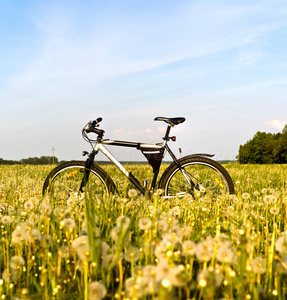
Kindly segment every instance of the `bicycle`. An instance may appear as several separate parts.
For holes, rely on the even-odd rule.
[[[177,159],[171,150],[168,145],[168,141],[176,141],[176,136],[169,136],[171,128],[184,122],[186,118],[180,117],[172,118],[158,117],[154,121],[163,121],[167,123],[167,127],[165,135],[162,142],[153,144],[147,143],[123,141],[108,139],[103,139],[104,134],[104,130],[98,128],[102,118],[88,122],[82,130],[82,135],[85,140],[91,144],[92,152],[83,151],[83,156],[88,156],[86,161],[72,161],[61,164],[53,169],[47,177],[44,183],[42,192],[44,196],[48,191],[52,191],[59,201],[67,199],[73,194],[83,194],[86,189],[96,194],[113,193],[116,191],[116,186],[112,179],[102,167],[95,163],[95,157],[100,151],[116,166],[143,195],[147,195],[156,190],[157,188],[162,190],[163,197],[167,198],[182,197],[188,195],[194,198],[208,196],[213,198],[221,195],[234,194],[234,187],[232,179],[226,169],[219,163],[211,159],[214,155],[208,154],[193,154]],[[149,188],[145,179],[141,185],[138,179],[121,164],[108,150],[105,145],[125,147],[131,147],[141,151],[147,159],[153,170],[154,175]],[[173,160],[163,173],[159,181],[157,180],[163,158],[167,151]],[[96,139],[92,139],[87,135],[93,133],[97,135]]]

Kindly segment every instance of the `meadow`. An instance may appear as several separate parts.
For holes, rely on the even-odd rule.
[[[72,195],[65,203],[58,204],[54,196],[42,197],[41,190],[45,178],[53,166],[32,166],[24,165],[0,166],[0,299],[139,299],[287,299],[287,165],[250,165],[228,164],[226,168],[234,181],[235,195],[225,195],[212,199],[205,197],[194,199],[190,196],[179,199],[164,199],[160,190],[154,192],[150,199],[143,197],[111,166],[104,167],[115,181],[119,191],[114,195],[94,195],[88,192],[81,198]],[[151,177],[149,165],[132,165],[128,168],[139,178]]]

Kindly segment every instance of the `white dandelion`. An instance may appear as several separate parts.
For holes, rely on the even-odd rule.
[[[107,291],[105,286],[102,283],[98,282],[91,282],[89,285],[89,300],[96,300],[103,299],[106,295]]]
[[[152,221],[148,218],[141,218],[139,221],[139,228],[142,230],[146,230],[150,229],[152,225]]]

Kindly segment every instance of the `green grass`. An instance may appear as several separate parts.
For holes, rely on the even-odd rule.
[[[0,250],[0,299],[203,299],[285,299],[287,294],[287,225],[286,221],[287,205],[287,165],[244,165],[230,164],[225,165],[235,183],[235,196],[230,197],[226,195],[216,199],[203,198],[195,200],[190,197],[180,199],[164,200],[159,193],[154,193],[151,199],[147,199],[134,191],[130,185],[112,165],[103,166],[114,180],[119,190],[117,195],[103,195],[95,197],[92,193],[86,193],[82,200],[75,197],[57,207],[53,198],[42,198],[41,191],[44,180],[52,166],[0,166],[0,207],[1,211]],[[152,177],[152,170],[146,165],[132,165],[128,167],[140,180]]]

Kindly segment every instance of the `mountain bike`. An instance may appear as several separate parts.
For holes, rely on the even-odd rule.
[[[136,189],[140,191],[143,195],[147,195],[160,188],[164,198],[179,198],[187,196],[195,198],[208,196],[213,198],[222,195],[234,194],[234,187],[232,179],[226,169],[219,163],[211,159],[214,155],[208,154],[193,154],[178,159],[169,147],[167,142],[176,141],[176,136],[170,136],[170,132],[171,128],[184,122],[186,118],[180,117],[171,118],[163,117],[156,117],[154,121],[162,121],[167,123],[167,129],[162,142],[153,144],[149,143],[135,142],[106,139],[103,138],[105,131],[98,128],[102,118],[88,122],[82,130],[82,135],[85,140],[91,144],[92,152],[83,151],[83,156],[87,156],[86,161],[70,161],[59,165],[50,172],[44,183],[42,192],[44,196],[48,192],[52,193],[57,200],[61,201],[69,198],[72,194],[77,195],[82,194],[87,190],[99,195],[116,192],[116,186],[112,179],[102,167],[95,162],[95,157],[100,151],[126,176]],[[146,179],[141,183],[131,172],[127,170],[105,146],[110,146],[129,147],[134,148],[142,152],[151,166],[153,171],[153,177],[151,182],[148,186]],[[172,162],[163,173],[159,181],[157,181],[162,162],[166,152],[172,157]],[[95,134],[93,138],[90,137],[92,133]]]

